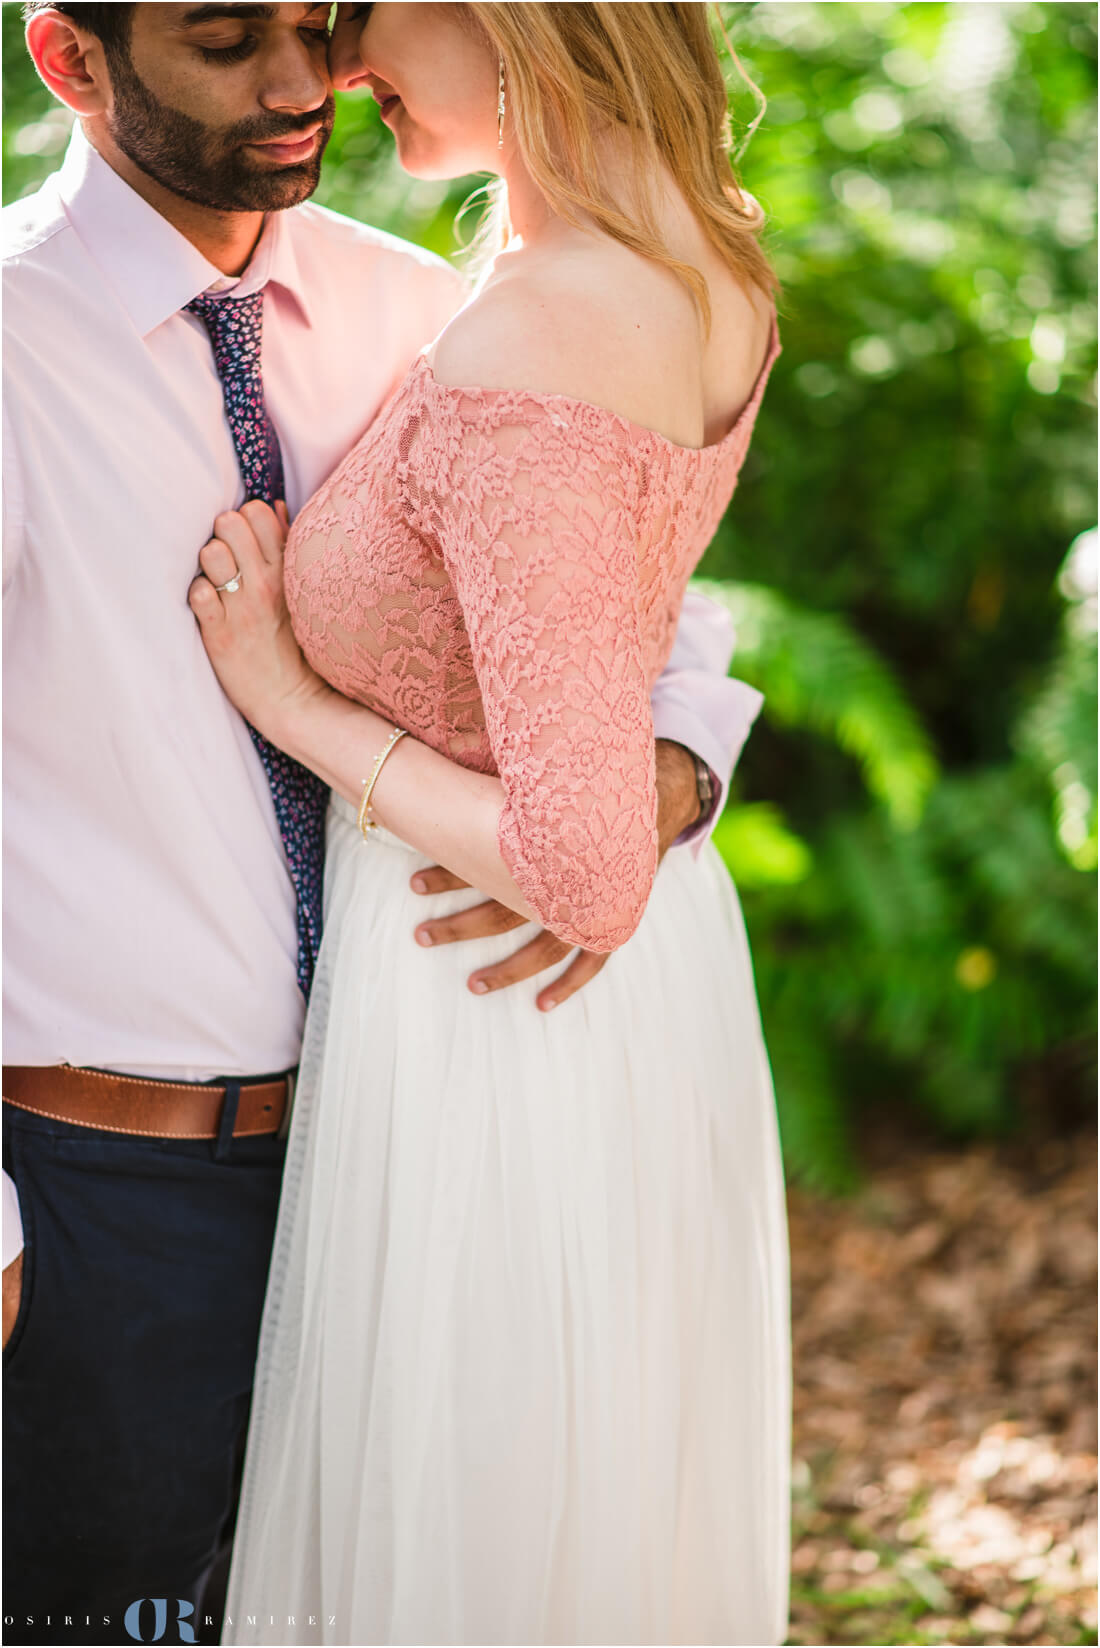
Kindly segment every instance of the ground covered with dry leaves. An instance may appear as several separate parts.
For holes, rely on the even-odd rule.
[[[900,1136],[874,1140],[864,1186],[852,1199],[823,1199],[795,1186],[790,1195],[795,1378],[794,1513],[791,1644],[1096,1643],[1096,1155],[1092,1136],[942,1148]]]

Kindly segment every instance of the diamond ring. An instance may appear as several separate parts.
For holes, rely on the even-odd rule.
[[[240,589],[242,581],[242,574],[238,571],[231,579],[221,586],[215,586],[215,592],[220,593],[235,593]]]

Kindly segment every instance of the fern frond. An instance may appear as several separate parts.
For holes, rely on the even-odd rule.
[[[927,734],[888,664],[839,615],[802,608],[765,586],[698,579],[692,585],[727,609],[738,631],[734,673],[765,692],[765,713],[781,724],[809,728],[828,737],[859,762],[868,788],[898,825],[908,829],[917,823],[937,776],[937,765]]]

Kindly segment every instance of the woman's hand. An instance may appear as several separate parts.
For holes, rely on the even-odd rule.
[[[237,510],[217,516],[214,536],[198,554],[202,573],[190,586],[188,601],[197,619],[208,657],[228,698],[254,727],[278,745],[279,727],[286,716],[314,694],[328,691],[306,662],[291,629],[283,588],[283,551],[289,523],[285,503],[275,508],[253,499]],[[239,578],[238,589],[221,588]]]

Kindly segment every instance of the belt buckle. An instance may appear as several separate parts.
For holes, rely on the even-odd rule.
[[[283,1117],[275,1135],[276,1139],[285,1140],[288,1136],[296,1086],[297,1069],[292,1069],[286,1073],[287,1094]]]

